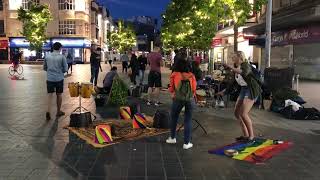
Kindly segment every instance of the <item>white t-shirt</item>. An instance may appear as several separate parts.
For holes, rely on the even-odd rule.
[[[247,84],[245,80],[244,79],[241,74],[235,74],[235,78],[238,84],[243,87],[243,86],[247,86]]]

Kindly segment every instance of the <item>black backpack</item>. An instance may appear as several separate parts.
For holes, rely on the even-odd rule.
[[[170,112],[165,110],[157,110],[154,116],[153,121],[154,119],[153,124],[153,128],[168,129],[170,128],[170,121],[171,119]]]

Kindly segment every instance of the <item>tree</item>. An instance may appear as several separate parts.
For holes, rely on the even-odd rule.
[[[257,12],[260,11],[263,5],[266,4],[267,0],[254,0],[254,3],[250,3],[250,1],[248,0],[220,0],[215,4],[219,5],[217,7],[221,8],[220,12],[224,12],[222,18],[224,19],[221,19],[227,21],[232,20],[234,23],[234,51],[238,51],[238,28],[246,23],[248,18],[252,15],[253,12]]]
[[[162,17],[163,19],[163,24],[162,28],[161,33],[162,40],[165,48],[186,47],[193,49],[199,49],[204,50],[210,47],[211,42],[217,30],[217,25],[219,21],[219,16],[221,9],[216,7],[217,1],[215,0],[173,0],[168,6],[165,12]]]
[[[114,32],[111,33],[110,40],[110,44],[112,48],[116,49],[122,53],[125,51],[129,50],[133,47],[136,46],[136,35],[132,27],[130,26],[124,27],[123,22],[124,21],[119,21],[118,26],[118,31]]]
[[[22,35],[26,37],[26,38],[30,43],[30,49],[33,50],[39,51],[41,50],[44,43],[47,39],[46,34],[46,30],[48,22],[52,20],[52,16],[50,11],[48,5],[43,5],[31,3],[29,10],[26,10],[21,7],[18,10],[18,20],[20,20],[23,24],[23,28]]]

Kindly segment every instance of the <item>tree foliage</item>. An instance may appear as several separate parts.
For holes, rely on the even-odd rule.
[[[114,32],[111,33],[110,39],[110,43],[111,47],[121,52],[122,53],[125,51],[129,50],[135,46],[136,46],[136,35],[132,27],[130,26],[125,27],[123,21],[119,21],[118,26],[118,30]]]
[[[48,22],[52,20],[52,16],[50,11],[48,5],[35,4],[31,4],[29,9],[27,10],[26,10],[21,7],[18,10],[18,20],[20,20],[23,24],[23,28],[22,35],[26,37],[26,38],[30,43],[30,49],[33,50],[41,50],[44,42],[47,40],[46,34],[46,30]]]
[[[163,25],[161,33],[162,37],[162,41],[167,48],[176,47],[188,47],[194,49],[206,49],[209,47],[212,40],[217,30],[217,24],[219,20],[219,8],[216,8],[216,2],[211,0],[173,0],[168,6],[163,16]]]
[[[210,47],[212,39],[217,31],[217,24],[226,21],[233,21],[236,25],[236,27],[243,25],[252,12],[259,11],[263,5],[268,0],[255,0],[255,4],[250,4],[248,0],[173,0],[168,6],[162,17],[163,19],[163,25],[161,31],[161,37],[165,48],[182,47],[188,47],[192,49],[200,49],[204,50]]]
[[[221,21],[230,21],[230,20],[234,22],[234,50],[237,51],[238,47],[237,49],[238,28],[246,23],[248,18],[252,15],[252,13],[260,11],[263,5],[267,3],[267,0],[254,0],[254,1],[253,5],[249,0],[219,0],[217,4],[219,4],[218,7],[224,10],[220,12],[223,12]]]

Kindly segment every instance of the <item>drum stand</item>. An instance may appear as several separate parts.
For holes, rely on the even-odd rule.
[[[92,113],[88,110],[82,106],[81,88],[81,85],[78,85],[79,99],[79,106],[75,109],[72,111],[71,116],[74,116],[75,118],[75,120],[83,121],[84,119],[92,122],[92,121],[96,120],[97,116]],[[91,116],[93,116],[93,119],[91,119]]]

